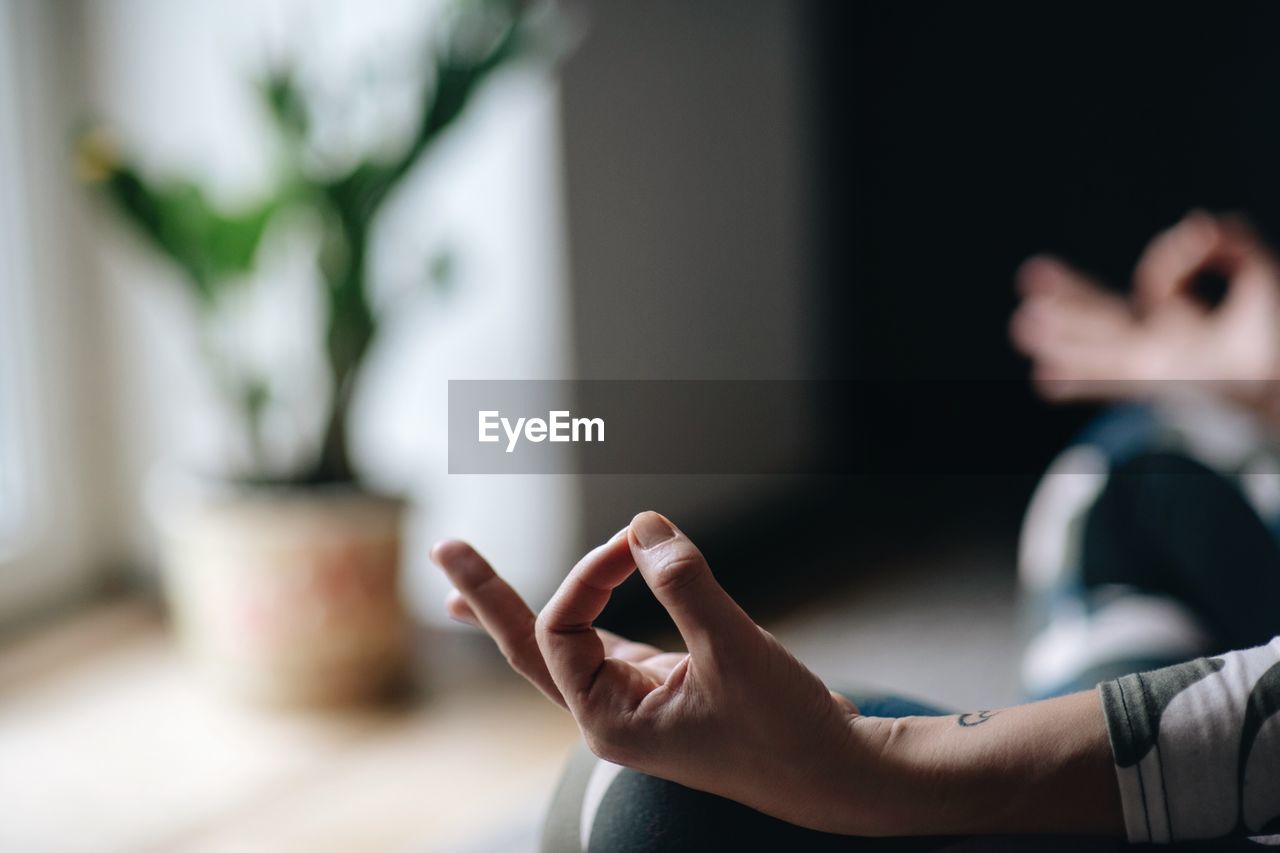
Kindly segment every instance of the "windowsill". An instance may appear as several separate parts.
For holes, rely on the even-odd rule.
[[[434,689],[416,704],[396,709],[301,715],[247,708],[215,692],[175,650],[154,608],[139,600],[97,605],[0,650],[0,797],[6,817],[0,825],[0,849],[160,849],[441,849],[524,827],[531,833],[576,733],[571,719],[495,663],[502,662],[483,638],[449,632],[431,633],[424,646]]]

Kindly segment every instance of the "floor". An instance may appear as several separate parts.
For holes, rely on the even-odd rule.
[[[449,850],[512,822],[533,826],[576,734],[571,720],[496,665],[486,641],[446,634],[430,656],[441,671],[433,694],[406,708],[304,717],[243,707],[211,690],[177,654],[153,609],[136,602],[97,608],[0,652],[0,850],[46,851],[350,851]]]
[[[848,582],[841,592],[768,628],[831,686],[841,689],[865,689],[889,691],[947,708],[962,709],[999,707],[1019,701],[1018,659],[1022,642],[1012,561],[1007,548],[978,544],[924,550],[907,561],[886,563]]]
[[[427,653],[432,692],[406,708],[302,718],[244,708],[210,690],[178,656],[151,606],[125,602],[98,607],[0,650],[0,850],[203,851],[531,851],[536,848],[538,819],[576,730],[566,716],[504,670],[499,657],[481,638],[455,632],[435,636]],[[831,684],[883,687],[957,708],[992,707],[1016,700],[1014,589],[1006,555],[969,548],[883,567],[849,582],[841,593],[767,627]]]

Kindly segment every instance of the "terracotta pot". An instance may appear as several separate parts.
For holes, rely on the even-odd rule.
[[[398,588],[403,502],[349,488],[253,490],[185,502],[180,508],[167,507],[160,524],[165,586],[176,630],[184,647],[219,680],[239,694],[270,703],[323,704],[369,700],[385,694],[401,681],[405,670],[407,623]]]

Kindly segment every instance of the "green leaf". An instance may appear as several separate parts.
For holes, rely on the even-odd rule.
[[[211,303],[230,280],[250,272],[263,236],[270,221],[283,204],[283,198],[276,198],[234,215],[219,213],[198,187],[191,183],[176,183],[164,186],[154,186],[128,165],[119,165],[102,182],[103,191],[121,212],[166,255],[187,273],[203,301]]]
[[[437,47],[431,60],[433,68],[432,79],[426,90],[418,124],[406,150],[391,164],[364,162],[344,177],[330,183],[324,190],[350,227],[367,227],[384,200],[443,132],[457,120],[482,84],[492,73],[521,53],[529,41],[522,4],[508,0],[472,0],[460,4],[450,37]],[[476,30],[492,33],[487,39],[476,39]]]
[[[310,127],[310,117],[307,102],[292,73],[286,70],[274,70],[263,79],[259,85],[261,94],[270,114],[276,122],[279,129],[286,138],[296,141],[304,140]]]

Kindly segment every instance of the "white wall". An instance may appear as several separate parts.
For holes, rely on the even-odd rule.
[[[602,0],[584,5],[588,34],[561,74],[576,358],[580,377],[591,379],[795,379],[813,376],[812,332],[816,324],[809,220],[811,175],[806,170],[807,83],[803,50],[803,4],[779,0]],[[686,524],[714,522],[781,493],[789,483],[780,477],[724,476],[598,476],[583,481],[585,526],[594,531],[609,532],[642,508],[657,509]],[[782,437],[747,425],[762,460],[795,460],[794,437],[812,434],[813,413],[797,411],[798,427]]]

